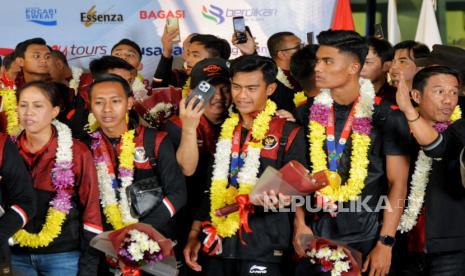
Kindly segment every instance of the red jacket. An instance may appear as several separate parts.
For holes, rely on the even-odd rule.
[[[74,250],[80,250],[84,252],[81,258],[81,267],[86,266],[86,270],[96,269],[98,260],[88,255],[86,251],[90,240],[93,236],[102,232],[101,214],[100,214],[98,186],[96,169],[91,154],[85,145],[77,140],[73,139],[73,171],[75,178],[74,188],[69,191],[72,195],[72,207],[67,217],[66,221],[63,225],[61,234],[48,247],[35,249],[14,247],[12,252],[33,254],[50,253],[56,253]],[[58,138],[55,128],[53,128],[53,135],[49,142],[41,149],[35,153],[29,152],[25,145],[25,136],[24,132],[18,137],[17,144],[18,148],[30,171],[32,178],[37,201],[36,205],[37,215],[25,227],[26,231],[38,233],[41,230],[49,207],[49,202],[55,196],[56,191],[52,185],[51,171],[55,164]]]

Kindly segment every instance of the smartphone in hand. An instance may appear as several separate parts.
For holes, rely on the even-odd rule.
[[[374,37],[381,39],[384,39],[384,35],[383,30],[381,22],[380,24],[376,24],[374,28]]]
[[[198,97],[194,100],[196,101],[193,106],[194,109],[202,98],[204,101],[202,106],[202,110],[203,109],[213,96],[215,93],[215,87],[214,87],[207,82],[205,81],[201,81],[194,90],[191,91],[189,95],[188,95],[185,103],[187,108],[188,103],[196,96]]]
[[[178,32],[177,36],[173,39],[173,42],[180,42],[179,24],[179,20],[178,18],[168,17],[166,22],[167,30],[170,32],[175,30],[179,31]]]
[[[242,44],[247,42],[247,38],[246,31],[245,21],[243,16],[238,16],[240,17],[233,17],[233,26],[236,39],[238,44]]]
[[[308,45],[312,45],[313,43],[313,32],[307,32],[307,41]]]

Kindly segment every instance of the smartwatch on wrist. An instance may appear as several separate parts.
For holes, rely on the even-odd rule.
[[[391,247],[393,247],[396,241],[395,237],[390,236],[386,235],[379,237],[379,241],[384,245]]]

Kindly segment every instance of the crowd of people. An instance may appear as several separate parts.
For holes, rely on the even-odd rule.
[[[115,230],[137,222],[149,224],[166,237],[176,241],[175,251],[180,275],[337,275],[308,257],[309,247],[301,237],[316,236],[343,244],[361,253],[360,274],[367,275],[465,275],[465,231],[460,227],[465,218],[465,190],[460,168],[465,142],[465,120],[461,119],[465,70],[465,49],[435,44],[432,51],[422,43],[409,40],[393,45],[379,37],[363,37],[354,31],[328,30],[318,34],[318,44],[306,45],[292,32],[280,32],[270,36],[267,45],[271,57],[257,55],[255,38],[247,31],[247,43],[238,43],[234,34],[231,43],[242,51],[240,57],[230,60],[231,48],[229,41],[211,34],[190,34],[183,42],[184,69],[173,69],[173,41],[179,31],[165,29],[162,38],[163,52],[149,89],[137,71],[142,69],[142,53],[138,43],[125,38],[114,45],[110,54],[91,61],[88,70],[70,67],[64,54],[49,47],[43,38],[34,38],[19,42],[14,51],[2,59],[0,101],[0,204],[4,212],[0,217],[1,275],[119,275],[121,268],[117,262],[89,245],[91,239],[104,231]],[[323,171],[331,178],[330,185],[305,197],[306,204],[288,209],[268,210],[295,204],[289,195],[267,191],[255,206],[243,202],[267,167],[279,169],[291,161],[298,161],[312,173]],[[153,126],[134,111],[134,105],[151,97],[151,88],[180,87],[182,95],[178,111]],[[133,187],[161,188],[161,192],[140,206],[131,193]],[[214,94],[207,102],[199,96],[194,100],[187,96],[205,80],[214,88]],[[217,210],[236,202],[240,209],[227,215],[218,215]]]

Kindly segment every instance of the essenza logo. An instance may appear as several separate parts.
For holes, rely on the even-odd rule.
[[[80,20],[86,27],[90,27],[94,23],[98,24],[105,23],[121,23],[125,20],[124,19],[122,14],[110,13],[102,12],[104,13],[98,13],[94,4],[87,12],[81,12],[80,15]]]
[[[141,20],[150,19],[148,20],[161,19],[165,19],[170,17],[173,18],[185,18],[185,11],[183,10],[142,10],[140,11],[139,12],[139,17]]]
[[[276,16],[277,14],[277,9],[273,9],[265,8],[261,9],[259,8],[237,9],[232,9],[228,8],[225,10],[217,6],[213,5],[209,5],[209,8],[204,5],[202,7],[202,16],[208,20],[217,23],[215,24],[220,24],[224,22],[226,17],[233,17],[242,16],[252,21],[259,21],[264,20],[265,17]]]
[[[79,45],[73,44],[71,45],[53,45],[52,48],[60,51],[66,56],[68,60],[74,60],[83,58],[87,58],[95,56],[101,56],[106,55],[109,53],[107,45]]]
[[[25,10],[26,21],[34,23],[41,25],[48,26],[56,26],[57,24],[57,9],[51,8],[27,7]]]

